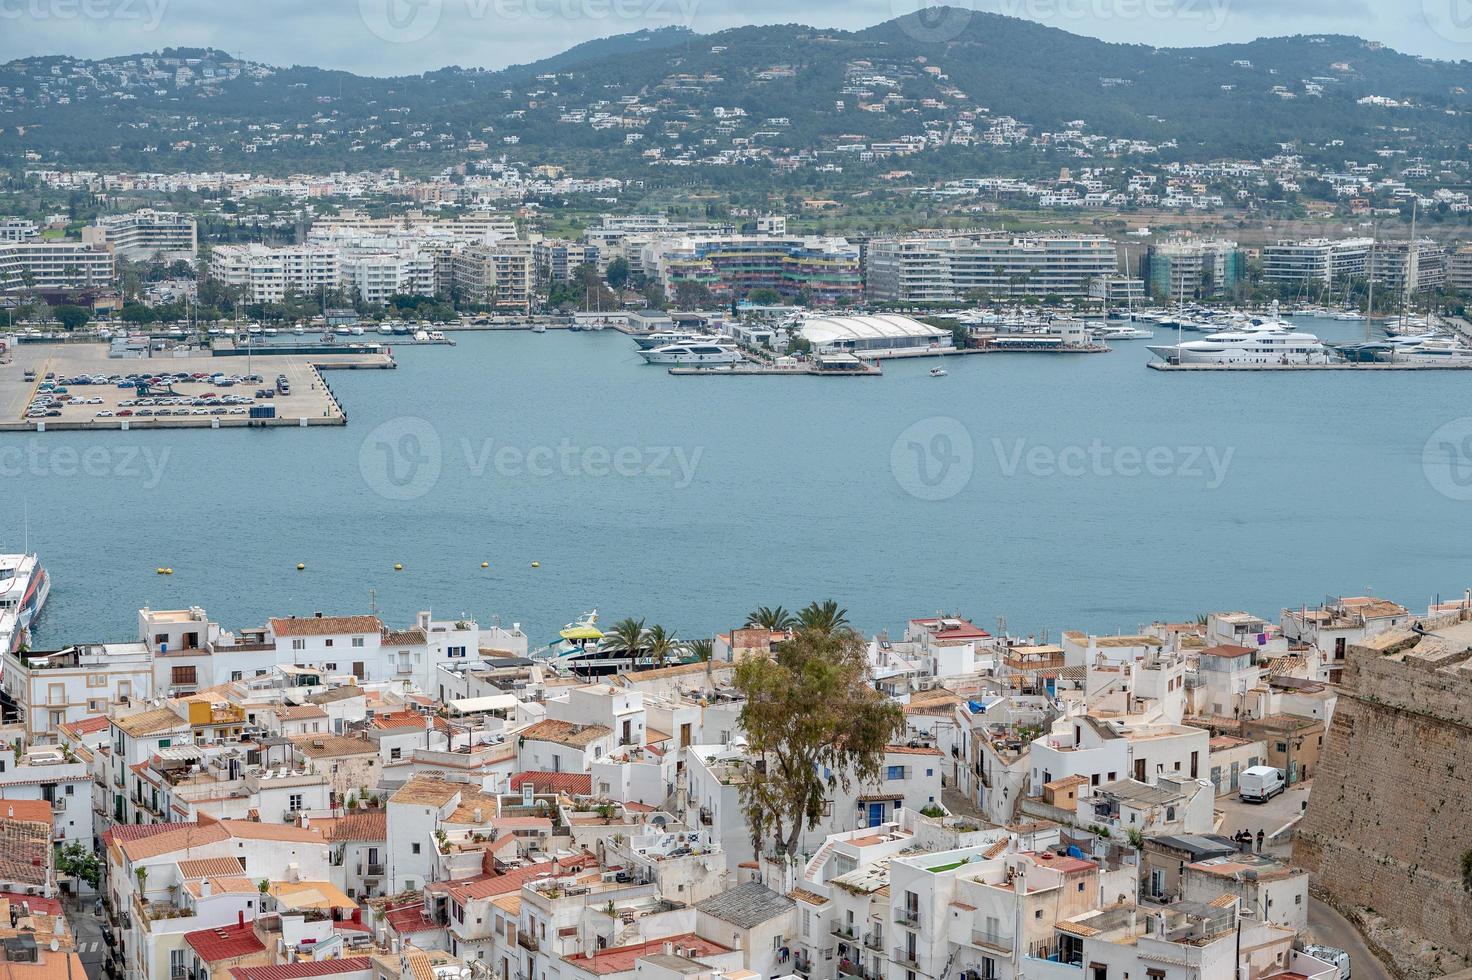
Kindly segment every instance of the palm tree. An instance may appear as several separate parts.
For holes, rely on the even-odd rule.
[[[626,618],[614,625],[611,631],[606,635],[615,648],[634,654],[644,647],[647,641],[647,632],[643,619]]]
[[[819,603],[815,601],[797,613],[797,623],[799,630],[815,632],[827,636],[833,636],[850,628],[846,609],[839,607],[834,600],[830,599]]]
[[[689,657],[695,662],[708,663],[713,659],[713,639],[697,639],[696,640],[686,641],[684,645]]]
[[[796,625],[796,618],[781,605],[771,608],[764,606],[759,607],[747,616],[747,626],[777,631],[787,630]]]
[[[647,645],[649,654],[655,663],[656,667],[663,667],[666,661],[677,647],[677,640],[673,631],[666,631],[662,625],[656,624],[647,631]]]

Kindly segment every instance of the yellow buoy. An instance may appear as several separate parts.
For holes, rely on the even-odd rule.
[[[158,567],[156,570],[156,574],[162,575],[166,574],[166,569],[162,567]]]
[[[539,568],[540,564],[537,560],[530,563],[532,568]]]
[[[393,567],[395,571],[401,571],[404,566],[400,563],[395,563]]]
[[[164,575],[173,575],[173,570],[170,566],[164,569]]]
[[[299,571],[304,570],[306,566],[304,563],[297,563],[296,568]]]
[[[489,563],[483,561],[480,567],[484,569],[489,568]]]

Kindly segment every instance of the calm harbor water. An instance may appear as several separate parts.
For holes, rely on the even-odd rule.
[[[134,638],[137,606],[201,605],[227,628],[260,625],[268,615],[363,612],[371,603],[399,625],[419,610],[521,623],[538,643],[584,610],[598,607],[606,622],[632,613],[694,637],[734,625],[752,607],[836,597],[865,630],[898,629],[909,616],[959,612],[989,626],[1004,614],[1012,631],[1131,630],[1150,620],[1233,606],[1276,617],[1278,608],[1371,589],[1417,607],[1471,585],[1472,493],[1440,454],[1472,449],[1468,375],[1460,372],[1164,374],[1146,369],[1145,341],[1120,342],[1104,355],[985,355],[945,360],[948,377],[930,378],[935,359],[887,363],[882,379],[676,378],[643,364],[620,334],[460,334],[458,347],[400,348],[398,372],[333,372],[328,378],[351,418],[348,428],[4,435],[0,444],[27,451],[3,473],[8,515],[0,546],[17,551],[25,525],[55,580],[38,643]],[[1354,338],[1359,324],[1307,321],[1325,339]],[[92,454],[90,466],[67,465],[61,446]]]

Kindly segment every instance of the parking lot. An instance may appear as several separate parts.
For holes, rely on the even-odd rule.
[[[356,355],[326,355],[313,359],[300,355],[265,355],[250,357],[213,357],[207,352],[190,352],[189,356],[157,356],[149,358],[108,358],[106,345],[84,344],[47,345],[27,344],[16,347],[11,363],[0,365],[0,429],[166,427],[265,424],[343,424],[343,413],[311,361],[350,357]],[[273,418],[251,418],[252,409],[268,405]]]

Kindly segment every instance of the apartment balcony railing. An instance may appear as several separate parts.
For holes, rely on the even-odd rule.
[[[367,877],[382,877],[385,873],[385,865],[382,863],[369,863],[363,866],[363,874]]]
[[[878,951],[882,950],[883,946],[883,938],[882,934],[876,933],[869,933],[864,936],[863,941],[863,945],[871,950]]]
[[[907,928],[918,929],[920,924],[920,912],[918,908],[901,907],[894,910],[894,922]]]
[[[855,939],[857,934],[854,926],[846,924],[842,922],[833,922],[830,929],[832,935],[842,938],[851,940]]]
[[[528,931],[518,931],[517,936],[517,943],[523,948],[532,952],[537,952],[539,948],[538,940],[534,934]]]
[[[899,947],[894,950],[892,959],[895,964],[912,969],[919,969],[918,956],[918,950],[908,949],[904,947]]]
[[[1013,949],[1013,937],[1008,933],[1003,931],[982,928],[972,930],[972,942],[977,945],[997,950],[1009,952]]]

